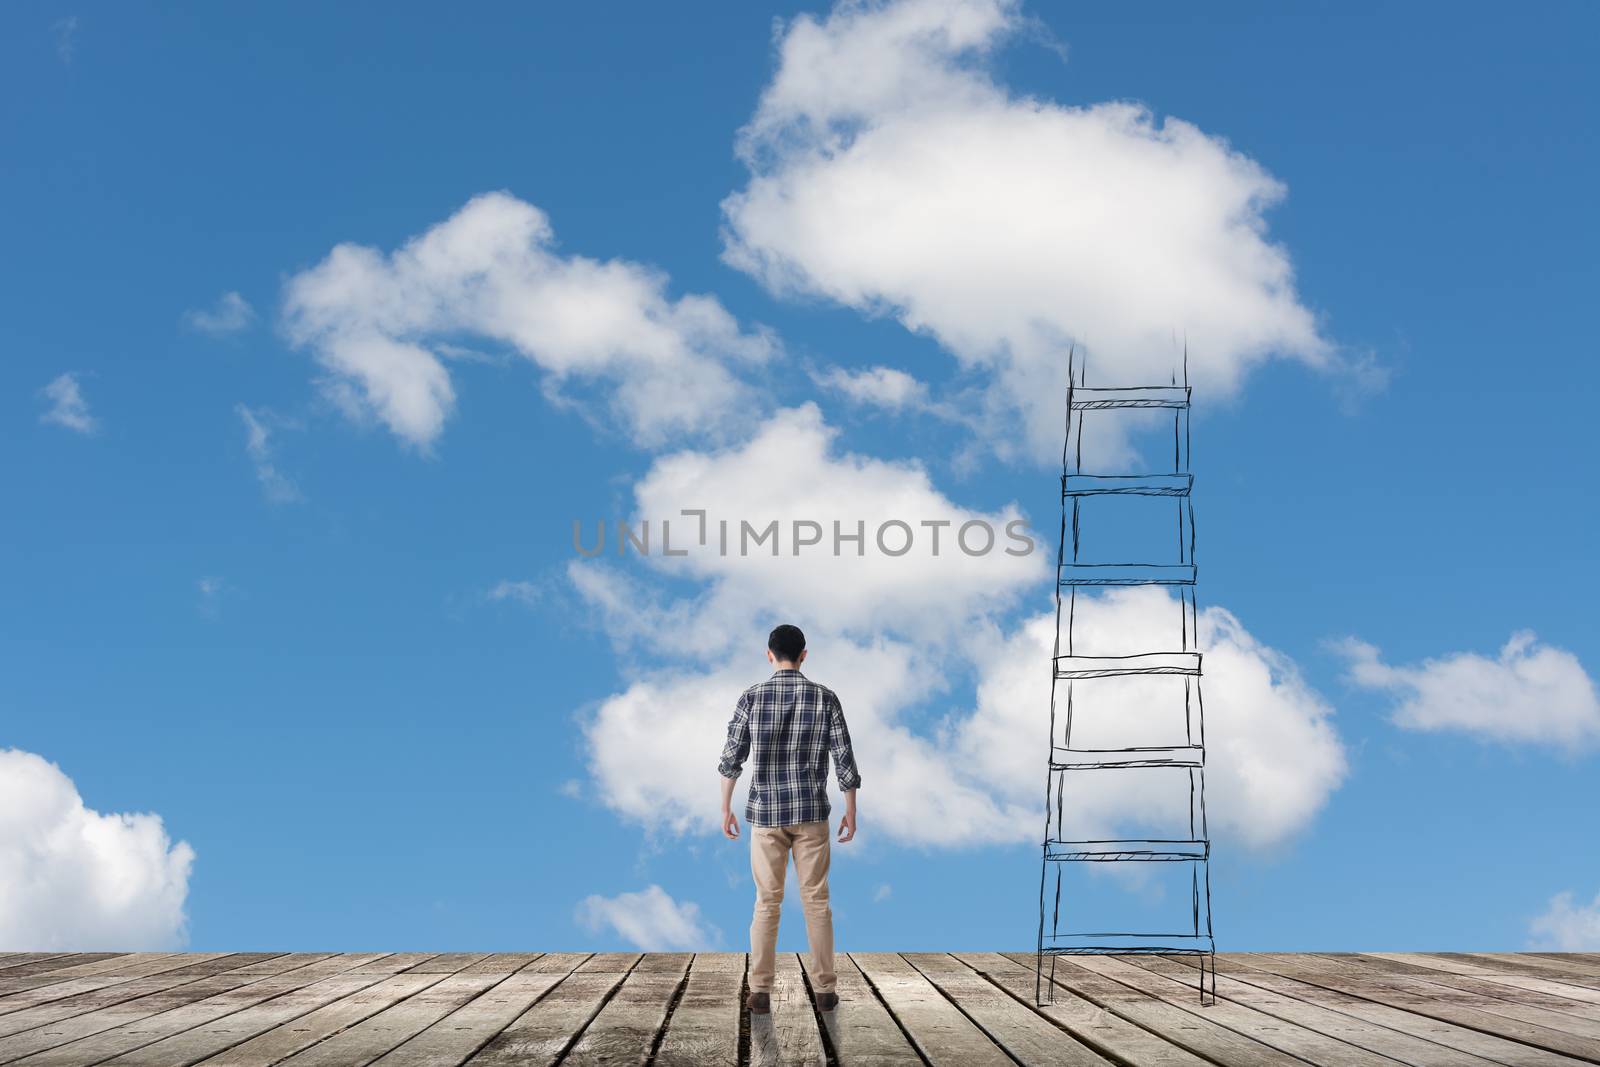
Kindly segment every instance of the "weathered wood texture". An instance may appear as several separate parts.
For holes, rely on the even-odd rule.
[[[1154,1065],[1160,1067],[1315,1064],[1336,1067],[1549,1067],[1600,1063],[1600,955],[1577,953],[1247,953],[1218,955],[1217,1002],[1201,1006],[1193,956],[1060,957],[1049,980],[1053,1002],[1036,1006],[1033,956],[1027,953],[854,953],[837,957],[838,1008],[819,1012],[808,959],[780,953],[770,1015],[751,1017],[743,1008],[748,959],[742,953],[0,953],[0,1063],[44,1067],[191,1067],[367,1067],[449,1067],[518,1064],[742,1067],[750,1065]]]

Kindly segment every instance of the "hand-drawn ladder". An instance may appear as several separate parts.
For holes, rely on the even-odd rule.
[[[1058,563],[1056,644],[1053,658],[1049,764],[1040,897],[1036,997],[1040,1005],[1052,1002],[1056,956],[1125,953],[1198,955],[1201,1005],[1215,1001],[1215,954],[1210,905],[1209,856],[1204,797],[1204,723],[1200,690],[1201,654],[1198,650],[1189,418],[1191,397],[1185,352],[1182,385],[1122,388],[1085,387],[1082,359],[1070,354],[1065,439],[1062,461],[1062,527]],[[1190,868],[1192,929],[1180,932],[1086,932],[1064,922],[1062,891],[1063,863],[1184,862]],[[1126,840],[1068,840],[1073,787],[1087,784],[1083,774],[1163,767],[1163,773],[1188,776],[1188,837],[1180,839]],[[1185,743],[1159,747],[1085,748],[1073,746],[1073,690],[1132,675],[1181,676]],[[1181,617],[1181,647],[1116,656],[1075,655],[1073,628],[1080,588],[1087,595],[1102,587],[1147,585],[1176,589]],[[1177,509],[1176,562],[1089,563],[1079,562],[1081,522],[1091,499],[1110,494],[1173,498]],[[1173,418],[1173,472],[1147,475],[1085,474],[1082,469],[1083,412],[1121,408],[1170,410]]]

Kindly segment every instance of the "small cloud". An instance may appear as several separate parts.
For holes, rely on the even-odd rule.
[[[1393,368],[1381,361],[1372,350],[1361,350],[1349,354],[1329,363],[1328,371],[1334,379],[1340,408],[1346,414],[1354,414],[1359,411],[1364,401],[1387,390],[1393,377]]]
[[[1390,693],[1397,702],[1390,721],[1401,728],[1428,731],[1452,730],[1499,742],[1542,743],[1577,751],[1600,742],[1600,701],[1593,683],[1574,653],[1540,643],[1532,630],[1515,632],[1494,658],[1471,652],[1458,652],[1405,667],[1385,664],[1377,647],[1351,637],[1336,646],[1349,661],[1347,677],[1354,685]]]
[[[56,49],[59,59],[65,64],[70,64],[74,58],[76,47],[76,37],[80,22],[78,16],[73,15],[58,20],[51,25],[56,38]]]
[[[892,886],[886,882],[878,886],[874,894],[873,899],[875,903],[880,903],[889,899],[892,894]]]
[[[196,587],[200,595],[199,612],[208,619],[216,619],[220,612],[220,603],[223,596],[229,591],[222,577],[206,576],[197,580]]]
[[[40,422],[59,425],[85,435],[92,435],[99,430],[98,420],[92,415],[82,392],[76,373],[68,372],[60,375],[41,390],[41,395],[49,401],[50,406],[40,417]]]
[[[720,940],[720,932],[702,924],[698,905],[691,902],[678,903],[658,885],[652,885],[642,891],[620,894],[614,897],[589,896],[578,905],[576,916],[578,922],[593,933],[608,929],[643,951],[680,951],[701,949]]]
[[[1545,912],[1530,922],[1530,948],[1562,952],[1600,952],[1600,893],[1587,905],[1575,906],[1573,892],[1565,891],[1553,895]]]
[[[539,583],[527,580],[502,580],[486,593],[487,600],[498,602],[511,601],[527,606],[532,606],[540,601],[544,595],[544,589]]]
[[[579,799],[581,796],[581,784],[575,779],[566,779],[557,786],[557,791],[562,795],[572,799]]]
[[[286,422],[264,410],[253,410],[242,403],[235,407],[246,429],[246,450],[254,465],[258,480],[267,499],[274,503],[289,503],[304,500],[297,485],[277,467],[273,454],[272,435],[276,428],[294,427],[293,423]]]
[[[875,366],[862,370],[854,371],[839,367],[832,367],[821,373],[812,375],[818,385],[836,390],[857,403],[880,407],[895,412],[928,407],[928,390],[926,384],[901,370],[884,366]]]
[[[220,297],[212,309],[206,310],[188,310],[182,317],[183,326],[193,331],[217,337],[238,333],[248,329],[255,321],[257,316],[250,304],[236,291],[229,291]]]

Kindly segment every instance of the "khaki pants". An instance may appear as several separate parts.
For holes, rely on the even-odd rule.
[[[812,988],[819,993],[835,992],[834,945],[828,878],[830,860],[829,822],[824,820],[783,827],[750,826],[752,870],[757,892],[750,934],[751,944],[750,989],[771,992],[775,973],[775,949],[789,855],[793,852],[810,945]]]

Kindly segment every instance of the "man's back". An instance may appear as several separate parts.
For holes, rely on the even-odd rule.
[[[837,840],[852,841],[856,828],[856,790],[860,782],[842,709],[833,691],[804,677],[797,668],[807,655],[803,631],[788,623],[775,628],[768,638],[767,659],[777,669],[769,679],[746,690],[738,699],[719,764],[722,832],[731,840],[739,836],[738,818],[730,811],[733,788],[747,758],[755,756],[745,817],[750,826],[752,874],[757,888],[752,919],[748,1009],[754,1014],[768,1013],[775,972],[775,948],[789,858],[793,856],[813,959],[808,971],[820,1011],[830,1011],[836,1004],[832,915],[828,879],[830,861],[829,804],[826,789],[828,759],[832,757],[846,805]]]
[[[755,826],[785,826],[826,819],[831,811],[826,789],[829,756],[833,756],[841,790],[855,789],[860,783],[840,702],[832,690],[806,677],[796,668],[780,668],[770,678],[747,689],[738,700],[719,768],[724,777],[736,777],[747,756],[752,762],[752,774],[746,810],[746,821]]]

